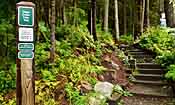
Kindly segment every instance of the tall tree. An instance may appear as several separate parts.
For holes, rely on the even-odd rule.
[[[93,37],[95,41],[97,40],[96,29],[96,0],[92,0],[92,31]]]
[[[56,12],[55,8],[56,2],[55,0],[51,0],[51,46],[50,57],[51,63],[54,63],[55,53],[55,26],[56,16],[55,18]]]
[[[144,30],[144,26],[145,12],[145,0],[140,0],[141,2],[141,8],[140,6],[141,10],[141,20],[140,23],[141,21],[140,25],[141,23],[140,28],[140,34],[142,34]]]
[[[134,34],[134,39],[137,39],[138,36],[142,34],[143,30],[144,22],[144,18],[145,4],[145,0],[135,0],[135,5],[136,7],[134,11],[132,12],[135,12],[134,18],[137,18],[135,19]]]
[[[167,26],[170,27],[175,27],[175,7],[173,5],[174,2],[169,2],[172,0],[164,0],[164,7],[166,16]]]
[[[149,15],[150,17],[149,12],[150,7],[149,9],[149,7],[150,3],[149,5],[149,0],[146,0],[146,4],[145,15],[146,19],[145,17],[145,26],[147,29],[150,25],[150,22]]]
[[[118,0],[114,0],[114,4],[115,14],[115,36],[116,42],[119,41],[119,24],[118,11]]]
[[[124,34],[127,34],[127,0],[124,0],[124,9],[123,7],[124,11]]]
[[[108,32],[108,24],[109,10],[109,0],[105,0],[104,4],[105,2],[105,6],[104,9],[105,7],[104,18],[104,31],[107,32]]]

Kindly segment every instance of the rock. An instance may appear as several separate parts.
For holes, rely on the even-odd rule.
[[[106,97],[110,97],[113,91],[113,89],[114,85],[108,82],[98,82],[95,86],[94,88],[95,92],[99,93]]]

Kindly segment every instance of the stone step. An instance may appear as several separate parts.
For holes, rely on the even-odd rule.
[[[151,55],[132,55],[133,58],[138,59],[147,59],[148,58],[149,59],[155,57]]]
[[[130,90],[129,88],[129,92],[134,93],[132,94],[146,95],[155,96],[168,97],[172,97],[173,96],[172,89],[170,86],[159,86],[147,85],[141,84],[138,84],[134,85]]]
[[[136,65],[139,70],[141,68],[146,69],[161,69],[161,66],[159,64],[151,63],[137,63]]]
[[[160,74],[156,75],[158,74],[137,74],[133,75],[136,80],[140,80],[153,81],[158,81],[163,79],[163,75],[158,75]]]
[[[133,51],[129,52],[131,51],[127,52],[131,55],[153,55],[148,53],[147,53],[143,51],[135,52],[131,52]]]
[[[158,81],[153,81],[139,80],[131,80],[131,82],[137,84],[141,84],[154,85],[158,85],[159,86],[163,85],[167,85],[169,84],[165,81],[160,80]]]
[[[129,49],[128,52],[146,52],[144,50],[140,49]]]
[[[126,69],[126,72],[130,74],[133,72],[137,72],[141,74],[164,74],[164,70],[162,69],[137,69],[139,70]]]
[[[139,63],[154,63],[155,62],[153,58],[142,58],[140,59],[136,59],[136,62]]]

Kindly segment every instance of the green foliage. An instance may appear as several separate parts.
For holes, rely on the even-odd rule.
[[[0,101],[1,105],[16,105],[16,98],[15,97],[11,99],[7,99],[9,100],[5,99],[0,93]]]
[[[16,85],[16,65],[14,64],[12,65],[11,65],[9,69],[0,69],[0,85],[1,83],[0,88],[0,92],[2,93],[6,93],[11,89],[15,89]]]
[[[164,76],[167,78],[171,80],[175,80],[175,62],[174,64],[169,66],[168,69],[168,71],[166,75]]]
[[[128,34],[120,36],[120,41],[125,43],[132,44],[134,41],[132,34]]]
[[[156,61],[164,67],[167,67],[172,64],[175,64],[175,51],[169,52],[171,51],[164,51],[164,53],[163,51],[161,55],[156,57]]]
[[[53,81],[53,82],[45,80],[43,81],[40,80],[35,82],[36,88],[35,86],[36,100],[36,104],[41,105],[59,105],[55,102],[54,98],[54,94],[55,95],[53,91],[55,90],[59,83],[59,81]]]
[[[139,43],[142,48],[145,48],[154,52],[156,52],[157,56],[156,59],[156,61],[164,67],[168,69],[166,76],[168,79],[172,79],[175,80],[175,76],[174,73],[175,75],[173,68],[175,66],[171,66],[175,64],[175,50],[174,52],[175,44],[175,37],[170,34],[168,34],[168,29],[155,28],[151,28],[140,37]]]
[[[87,102],[88,101],[85,96],[81,96],[80,93],[80,91],[74,87],[72,83],[68,83],[65,88],[66,93],[67,91],[67,95],[69,98],[69,104],[72,105],[88,105]]]
[[[123,95],[124,96],[132,96],[132,94],[130,92],[123,90],[121,86],[119,85],[115,85],[113,91]]]

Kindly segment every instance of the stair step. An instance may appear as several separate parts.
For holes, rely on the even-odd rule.
[[[132,55],[133,58],[138,59],[151,58],[153,58],[153,56],[151,55]]]
[[[134,74],[136,75],[132,75],[134,76],[136,80],[140,80],[153,81],[158,81],[162,79],[163,77],[163,75],[151,74]]]
[[[140,51],[138,52],[127,52],[131,55],[153,55],[145,52]]]
[[[129,49],[128,52],[146,52],[144,50],[140,49]]]
[[[137,69],[139,70],[126,69],[126,72],[130,74],[133,72],[137,72],[143,74],[163,74],[164,72],[164,70],[162,69]]]
[[[137,68],[151,69],[161,69],[161,66],[159,64],[149,63],[138,63],[136,64]]]
[[[132,82],[138,84],[142,84],[155,85],[167,85],[168,83],[164,81],[158,80],[160,81],[153,81],[139,80],[131,80]]]
[[[158,96],[169,97],[173,96],[172,92],[172,88],[168,86],[157,86],[147,85],[141,84],[137,84],[134,86],[130,89],[129,88],[129,92],[136,94],[145,95]]]

